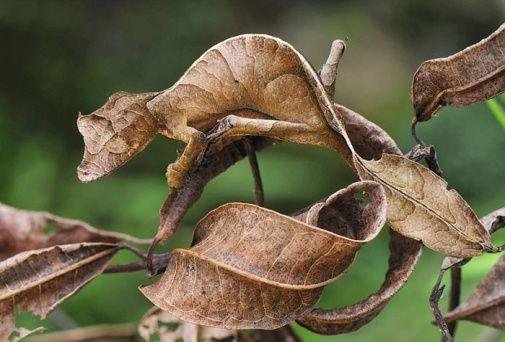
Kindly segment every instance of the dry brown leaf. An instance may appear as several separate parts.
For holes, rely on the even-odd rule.
[[[359,114],[339,104],[334,104],[335,109],[340,115],[345,127],[346,132],[353,147],[357,154],[363,158],[368,159],[379,159],[383,153],[402,155],[401,151],[394,140],[389,135],[389,134],[376,124],[368,120]]]
[[[505,256],[502,256],[500,260],[495,264],[489,273],[477,286],[468,299],[454,310],[448,313],[444,318],[449,322],[456,320],[467,320],[490,326],[499,329],[505,329],[505,263]]]
[[[421,64],[414,76],[412,88],[412,98],[417,121],[427,121],[444,105],[462,106],[486,100],[497,95],[505,90],[505,25],[502,25],[492,34],[478,43],[467,48],[449,57],[429,60]]]
[[[500,208],[486,215],[480,219],[480,221],[489,234],[493,234],[497,230],[505,226],[505,208]],[[467,263],[470,259],[451,257],[450,256],[444,258],[441,266],[441,270],[446,270],[456,265],[461,266]]]
[[[84,139],[85,146],[83,159],[77,170],[79,180],[83,182],[89,182],[109,174],[120,167],[137,154],[142,151],[155,136],[158,131],[157,122],[144,105],[157,94],[155,93],[131,94],[124,92],[118,92],[111,96],[105,105],[89,115],[79,115],[77,126]]]
[[[0,341],[6,341],[14,329],[14,316],[13,311],[16,307],[18,311],[28,311],[43,318],[66,299],[74,294],[90,281],[102,273],[110,260],[119,249],[118,245],[102,243],[79,243],[52,247],[44,249],[22,252],[0,263]]]
[[[189,250],[175,249],[163,278],[152,285],[139,288],[155,305],[185,321],[196,324],[231,329],[255,328],[260,329],[275,329],[292,321],[312,308],[319,298],[324,285],[335,280],[347,270],[360,247],[378,234],[385,220],[386,203],[383,188],[372,182],[360,182],[338,192],[323,202],[315,205],[299,217],[303,222],[254,205],[237,203],[223,205],[211,212],[198,223],[194,234],[193,247]],[[371,201],[367,206],[355,204],[360,200],[351,200],[355,193],[365,190]],[[339,222],[328,219],[337,214],[342,218]],[[321,228],[315,227],[316,222]]]
[[[446,181],[435,173],[422,165],[406,158],[397,152],[394,145],[388,147],[393,154],[386,153],[385,148],[379,160],[367,160],[354,147],[350,139],[344,132],[343,136],[353,154],[355,168],[360,178],[364,180],[373,180],[384,186],[388,200],[387,219],[392,229],[403,235],[422,242],[429,248],[446,255],[466,258],[482,254],[484,252],[498,252],[497,248],[492,245],[489,234],[480,222],[471,208],[454,189],[448,190]],[[333,117],[334,121],[341,121],[347,109],[338,106],[334,107],[340,114]],[[385,146],[381,140],[389,141],[388,136],[377,136],[377,145]],[[379,151],[368,151],[368,158],[375,158],[379,156]]]
[[[466,258],[482,254],[484,252],[498,252],[497,248],[492,245],[489,234],[480,222],[471,208],[454,189],[448,190],[446,181],[435,173],[422,165],[408,159],[400,154],[395,150],[395,146],[389,147],[393,154],[386,153],[385,149],[379,160],[367,160],[357,152],[349,138],[344,132],[344,137],[354,157],[354,165],[360,178],[364,180],[373,180],[384,186],[388,201],[387,220],[392,229],[405,236],[420,241],[429,248],[446,255]],[[341,121],[346,108],[335,106],[340,115],[333,116],[334,121]],[[371,151],[367,158],[378,158],[378,151]],[[387,136],[381,136],[376,144],[383,146],[382,139],[388,142]]]
[[[94,242],[115,243],[126,241],[137,244],[149,244],[152,240],[145,240],[136,238],[122,233],[105,231],[94,228],[86,222],[64,218],[45,212],[39,212],[22,210],[5,205],[0,203],[0,247],[0,261],[23,251],[40,249],[52,246],[59,245],[82,242]]]
[[[387,218],[392,228],[401,234],[420,241],[428,247],[438,252],[451,256],[464,257],[471,257],[479,255],[485,252],[497,252],[496,248],[492,245],[489,234],[480,222],[471,208],[454,189],[448,190],[446,181],[427,168],[402,156],[383,154],[382,159],[368,161],[358,157],[355,164],[361,178],[373,180],[384,186],[388,200],[388,213]]]
[[[347,333],[357,330],[372,320],[377,316],[393,297],[404,285],[410,276],[421,255],[422,249],[422,244],[392,231],[391,232],[389,267],[384,282],[378,291],[370,296],[366,299],[354,304],[341,308],[328,310],[326,309],[314,309],[297,320],[299,324],[312,331],[321,334],[331,335]]]
[[[181,321],[176,317],[170,313],[162,310],[156,307],[154,307],[145,314],[140,323],[138,329],[138,334],[146,341],[151,341],[153,336],[158,336],[160,342],[173,342],[177,341],[188,342],[209,342],[225,340],[230,342],[237,341],[237,331],[197,325]]]

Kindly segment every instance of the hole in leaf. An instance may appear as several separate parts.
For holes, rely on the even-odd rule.
[[[56,229],[56,224],[53,222],[48,222],[46,226],[45,226],[43,231],[45,235],[51,235],[55,233],[57,228]]]

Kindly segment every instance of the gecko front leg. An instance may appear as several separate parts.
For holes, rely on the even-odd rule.
[[[205,152],[206,146],[204,133],[194,128],[187,126],[183,126],[173,130],[173,133],[168,137],[175,139],[180,140],[186,143],[186,145],[182,153],[176,161],[168,165],[166,173],[167,182],[170,188],[178,189],[183,186],[187,175],[189,171],[200,163],[201,157]]]

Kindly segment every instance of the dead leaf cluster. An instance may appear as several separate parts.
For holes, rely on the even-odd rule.
[[[111,96],[105,105],[89,115],[80,115],[76,123],[85,143],[83,160],[78,168],[79,180],[88,182],[110,174],[143,150],[158,134],[184,142],[184,149],[176,161],[168,166],[166,175],[171,191],[160,211],[160,225],[153,241],[140,240],[124,234],[99,230],[84,222],[62,218],[48,213],[24,211],[0,205],[0,315],[0,340],[21,338],[30,331],[15,328],[13,310],[29,311],[43,318],[66,299],[103,272],[134,271],[148,267],[153,274],[165,272],[157,281],[139,289],[155,306],[142,320],[137,333],[146,340],[157,334],[162,341],[232,340],[237,341],[299,340],[288,324],[295,321],[306,328],[321,334],[340,334],[356,330],[374,319],[407,281],[420,257],[422,245],[448,256],[443,267],[460,266],[465,260],[482,254],[502,250],[491,243],[491,233],[505,222],[502,209],[479,221],[469,204],[442,178],[433,148],[421,144],[405,157],[392,138],[381,128],[348,108],[333,102],[337,68],[346,46],[342,40],[333,41],[328,59],[319,74],[301,53],[281,39],[265,35],[247,34],[228,39],[212,47],[196,60],[175,84],[163,91],[135,94],[120,92]],[[263,192],[255,152],[281,141],[323,147],[337,152],[355,172],[360,180],[318,202],[311,204],[290,216],[263,207]],[[488,99],[504,91],[504,25],[487,38],[452,56],[423,63],[413,77],[412,96],[416,122],[429,120],[443,105],[466,105]],[[196,202],[209,181],[247,155],[253,169],[257,204],[229,203],[210,211],[196,224],[192,247],[172,250],[169,254],[153,255],[154,247],[172,236],[189,208]],[[391,228],[390,255],[385,280],[376,292],[363,300],[342,308],[318,309],[316,305],[326,285],[338,279],[351,266],[359,249],[378,235],[386,220]],[[503,257],[465,303],[450,311],[444,318],[449,322],[466,319],[500,328],[505,326],[505,315],[501,309],[505,265]],[[142,259],[136,264],[108,266],[111,260],[120,249],[129,249]],[[148,255],[124,243],[143,244],[151,244]],[[266,329],[245,334],[238,329]],[[428,168],[417,162],[425,158]],[[104,331],[91,329],[97,336]]]

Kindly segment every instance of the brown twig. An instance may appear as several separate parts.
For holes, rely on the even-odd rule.
[[[426,147],[426,145],[423,140],[418,137],[416,129],[418,121],[415,119],[414,119],[411,126],[411,132],[412,136],[418,145],[423,146],[421,147]]]
[[[256,204],[263,207],[264,205],[264,191],[261,176],[257,159],[253,143],[252,144],[251,138],[244,138],[244,144],[248,157],[249,164],[251,168],[252,173],[254,182],[254,192],[255,196]]]
[[[133,272],[137,271],[146,270],[147,266],[145,259],[140,261],[127,264],[111,265],[107,267],[104,273],[120,273]],[[158,254],[152,255],[152,264],[153,276],[162,273],[165,269],[171,256],[171,253],[165,253],[163,254]]]
[[[451,282],[450,295],[448,309],[449,312],[453,310],[460,305],[461,285],[461,267],[451,267]],[[457,325],[457,320],[448,323],[448,330],[451,336],[454,338]]]
[[[457,325],[457,321],[451,322],[448,326],[445,321],[439,307],[439,302],[445,286],[440,287],[440,284],[445,273],[446,269],[442,268],[436,283],[431,291],[429,302],[436,322],[442,334],[443,340],[444,342],[452,341]],[[412,124],[412,135],[417,143],[405,156],[410,159],[416,161],[425,160],[428,168],[439,176],[443,178],[443,173],[439,165],[436,152],[434,146],[427,145],[417,136],[416,129],[417,120],[414,120]],[[449,311],[458,306],[460,301],[461,283],[461,270],[458,266],[451,269],[451,284],[449,306]]]
[[[140,259],[144,260],[146,259],[146,255],[144,252],[137,248],[124,243],[125,244],[121,244],[120,247],[121,249],[125,249],[130,251],[140,258]]]
[[[441,282],[443,277],[445,273],[445,269],[441,269],[437,280],[431,292],[429,300],[431,309],[434,316],[437,324],[441,332],[443,339],[443,341],[448,342],[452,342],[453,338],[449,331],[448,327],[440,310],[438,305],[444,289],[445,285],[440,287]]]

